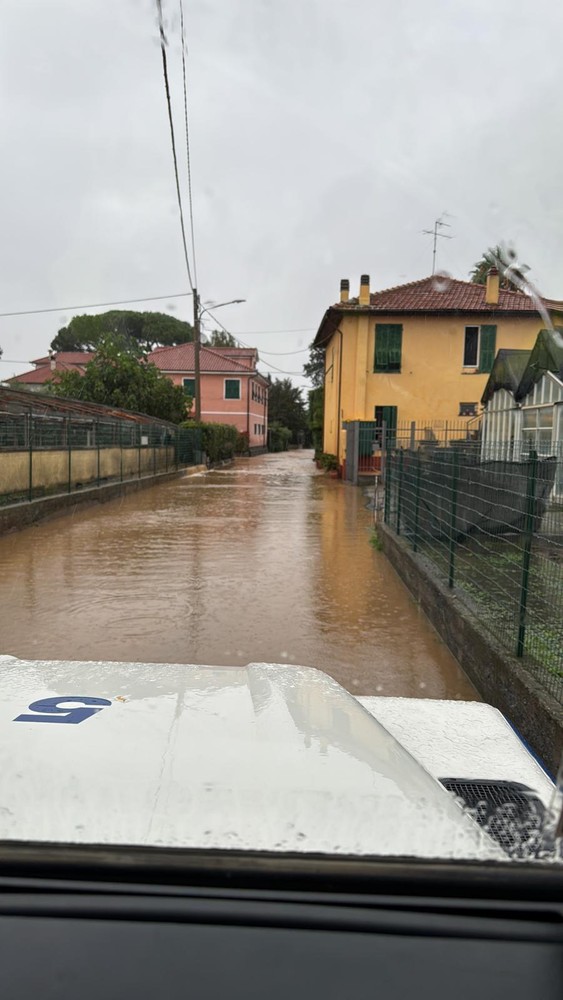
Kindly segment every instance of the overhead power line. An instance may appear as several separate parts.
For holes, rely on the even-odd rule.
[[[162,0],[156,0],[158,16],[164,82],[171,142],[177,198],[180,219],[183,248],[189,284],[193,292],[194,286],[189,262],[183,209],[179,179],[174,126],[172,112],[170,91],[166,50],[167,42],[164,29],[162,5]]]
[[[301,372],[289,371],[280,369],[270,362],[264,360],[263,364],[274,370],[276,372],[280,374],[298,376],[308,380],[308,377]],[[246,344],[228,330],[214,314],[208,309],[208,314],[221,328],[225,333],[229,334],[237,339],[239,344],[244,347],[249,348],[251,345]]]
[[[305,328],[281,329],[262,330],[238,331],[238,333],[233,332],[232,336],[238,336],[239,332],[242,336],[249,335],[247,336],[291,333],[307,332],[311,332],[317,328],[313,327],[311,328]]]
[[[180,0],[180,21],[181,27],[182,61],[183,89],[187,163],[188,192],[191,238],[192,256],[195,286],[198,286],[194,230],[194,222],[192,193],[191,170],[190,139],[188,116],[187,83],[186,74],[186,63],[187,45],[185,42],[183,6],[182,0]]]
[[[304,348],[294,351],[280,352],[276,352],[266,351],[261,349],[261,354],[265,354],[275,356],[285,356],[294,355],[302,353],[309,353],[309,348]]]
[[[71,310],[93,308],[100,308],[108,306],[130,304],[168,299],[191,296],[193,292],[183,292],[164,295],[136,298],[125,300],[118,300],[94,303],[62,306],[5,312],[0,313],[1,318],[70,311]]]

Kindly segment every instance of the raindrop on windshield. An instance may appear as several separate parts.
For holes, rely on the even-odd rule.
[[[448,272],[444,271],[439,271],[433,276],[432,285],[434,291],[441,292],[445,292],[449,289],[452,278]]]

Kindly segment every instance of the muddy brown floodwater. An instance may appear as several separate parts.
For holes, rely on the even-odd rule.
[[[354,693],[471,699],[479,696],[381,553],[369,545],[372,520],[363,492],[317,473],[308,450],[240,460],[233,467],[173,481],[97,507],[77,508],[76,513],[0,538],[0,651],[24,658],[119,660],[221,664],[273,661],[310,665],[325,670]]]

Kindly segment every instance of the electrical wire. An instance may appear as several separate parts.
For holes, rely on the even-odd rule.
[[[275,356],[286,356],[299,354],[304,353],[309,353],[309,348],[304,348],[294,351],[280,352],[276,352],[266,351],[261,348],[261,354],[265,354]]]
[[[253,330],[247,331],[238,331],[243,336],[247,335],[249,336],[260,335],[279,334],[288,333],[311,332],[317,328],[313,327],[311,328],[303,328],[285,329],[261,330],[257,331]],[[238,333],[233,333],[232,336],[238,336]]]
[[[164,83],[168,115],[177,197],[179,211],[184,254],[190,288],[193,292],[194,288],[189,261],[182,202],[179,179],[175,137],[171,103],[166,50],[167,43],[163,21],[162,0],[156,0],[158,16],[163,72]]]
[[[133,304],[139,302],[145,302],[191,296],[194,293],[190,292],[175,293],[170,295],[163,295],[105,302],[64,306],[5,312],[0,312],[0,318],[52,313],[78,309],[97,308],[116,305]]]
[[[193,208],[192,192],[191,171],[190,141],[189,136],[188,111],[186,69],[186,63],[187,45],[185,42],[183,6],[182,0],[180,0],[180,17],[182,52],[182,65],[184,108],[186,143],[187,169],[189,209],[191,236],[192,257],[193,265],[195,286],[198,286],[195,244]]]
[[[267,366],[280,374],[298,376],[304,379],[308,380],[308,377],[301,372],[288,371],[280,369],[269,361],[262,362]],[[235,337],[210,310],[208,310],[208,314],[221,328],[224,332],[234,337]],[[235,338],[240,345],[247,348],[251,348],[251,345],[246,344],[237,337]]]

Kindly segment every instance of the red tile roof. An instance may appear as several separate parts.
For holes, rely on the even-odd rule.
[[[370,310],[381,312],[486,312],[537,313],[537,308],[532,298],[520,292],[500,289],[498,305],[490,305],[485,302],[486,286],[438,275],[415,281],[370,294]],[[337,303],[335,308],[359,308],[358,299],[352,299],[347,303]],[[548,307],[553,304],[548,300],[542,300]],[[562,308],[563,303],[555,303]]]
[[[454,279],[439,274],[370,294],[370,305],[360,307],[358,298],[353,298],[346,302],[337,302],[326,311],[316,335],[314,343],[321,345],[329,338],[337,327],[343,313],[359,311],[370,314],[462,314],[539,316],[537,306],[531,297],[520,292],[500,290],[498,303],[494,305],[485,303],[486,286]],[[546,309],[563,312],[563,302],[541,298],[541,302]]]
[[[156,365],[162,372],[193,372],[195,364],[194,359],[194,343],[187,343],[171,347],[159,347],[148,355],[148,360]],[[221,348],[209,348],[202,345],[200,349],[200,371],[206,373],[250,373],[255,369],[250,369],[248,365],[222,353]],[[226,348],[229,355],[233,350]]]
[[[48,380],[64,371],[78,371],[83,374],[85,369],[85,364],[79,365],[77,364],[61,363],[57,357],[56,369],[51,369],[50,364],[42,365],[32,370],[13,377],[8,380],[10,383],[17,382],[28,384],[42,385]]]
[[[84,365],[90,361],[95,356],[94,352],[68,352],[63,351],[59,352],[54,352],[58,368],[60,363],[64,363],[70,365]],[[31,363],[35,365],[46,365],[50,363],[50,356],[34,359]]]

